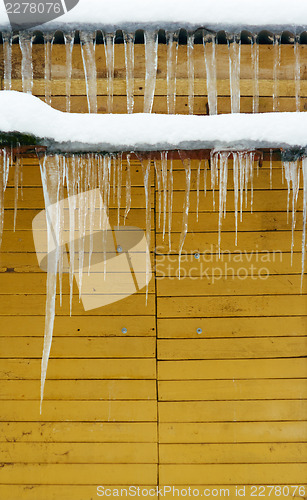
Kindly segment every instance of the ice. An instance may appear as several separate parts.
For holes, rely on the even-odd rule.
[[[165,237],[166,226],[167,206],[167,204],[168,184],[167,157],[168,153],[164,151],[165,152],[161,152],[161,158],[162,174],[162,178],[163,200],[163,241]]]
[[[305,267],[306,243],[306,237],[307,215],[307,158],[302,159],[302,164],[303,186],[303,224],[302,247],[302,259],[301,282],[301,289],[302,291],[304,275]]]
[[[230,153],[228,152],[221,152],[219,156],[220,167],[219,184],[219,211],[218,234],[218,243],[219,255],[220,257],[221,239],[222,220],[226,215],[226,208],[227,192],[228,170],[228,160]]]
[[[33,86],[33,69],[32,52],[33,34],[23,31],[19,32],[19,43],[22,54],[21,69],[22,80],[22,84],[23,92],[27,93],[32,94]]]
[[[71,32],[64,33],[64,37],[66,53],[66,112],[70,114],[71,108],[71,91],[72,69],[72,58],[74,43],[75,34],[73,31]]]
[[[270,151],[270,189],[272,189],[273,185],[273,179],[272,181],[273,175],[273,152],[271,148]]]
[[[176,75],[177,69],[178,47],[178,33],[170,32],[166,34],[167,44],[167,106],[168,114],[175,114],[176,108]]]
[[[147,245],[149,250],[146,254],[146,305],[148,301],[148,285],[151,272],[150,252],[151,244],[151,185],[150,181],[151,175],[151,157],[141,157],[141,160],[143,176],[145,194],[146,214],[146,235]]]
[[[213,115],[217,114],[217,85],[216,62],[216,58],[215,49],[216,45],[215,36],[212,34],[206,34],[203,38],[205,59],[207,88],[208,100],[209,114]]]
[[[169,252],[171,252],[171,241],[172,221],[173,200],[173,160],[171,157],[170,162],[170,166],[168,172],[168,216],[169,214],[168,221],[168,234],[169,248]]]
[[[274,112],[279,110],[279,77],[281,61],[281,37],[278,33],[274,36],[273,49],[274,58],[273,65],[273,110]]]
[[[5,148],[0,150],[0,248],[1,246],[3,233],[4,221],[4,195],[6,188],[7,184],[10,165],[10,156]]]
[[[49,33],[45,34],[44,38],[45,50],[45,102],[49,105],[51,105],[52,87],[52,54],[53,38],[53,34]]]
[[[300,104],[300,100],[301,84],[300,79],[301,81],[301,71],[300,50],[300,36],[296,35],[294,41],[294,45],[295,67],[294,72],[295,84],[296,108],[296,111],[299,112],[301,107]]]
[[[299,191],[300,179],[300,166],[298,161],[291,162],[283,162],[285,177],[288,187],[288,206],[289,204],[289,195],[291,189],[292,191],[292,230],[291,253],[291,263],[293,258],[294,238],[294,233],[296,225],[296,210]]]
[[[234,192],[234,196],[235,218],[235,244],[237,247],[238,237],[238,213],[239,191],[239,160],[238,153],[233,152],[233,174]]]
[[[125,58],[126,76],[126,81],[127,103],[127,110],[128,114],[133,113],[134,105],[134,49],[135,35],[132,33],[124,33]]]
[[[251,40],[251,50],[252,68],[253,90],[253,113],[259,113],[259,45],[257,39],[257,35],[252,35]]]
[[[156,79],[158,59],[158,31],[144,31],[145,55],[145,80],[144,103],[144,113],[151,113],[153,106],[154,99],[155,93]]]
[[[119,227],[120,223],[120,218],[121,200],[121,196],[122,176],[122,154],[118,154],[117,157],[117,224]]]
[[[22,175],[22,161],[19,155],[17,155],[14,168],[14,231],[16,230],[17,212],[18,205],[19,189],[19,185],[21,181]]]
[[[130,158],[130,154],[127,154],[126,163],[127,161],[126,174],[126,204],[124,218],[124,222],[126,222],[126,219],[131,209],[131,169]]]
[[[194,114],[194,33],[187,33],[187,64],[188,86],[188,106],[189,114],[192,115]]]
[[[197,174],[197,199],[196,214],[197,220],[198,222],[199,210],[199,205],[200,189],[200,185],[201,167],[201,160],[198,161]]]
[[[108,94],[107,103],[107,113],[113,113],[113,105],[114,83],[114,51],[115,33],[106,33],[104,36],[105,58],[106,58],[107,80],[107,90]]]
[[[81,50],[84,70],[86,86],[87,97],[88,105],[88,109],[89,113],[97,113],[97,75],[95,54],[96,42],[96,32],[90,32],[80,31],[80,36]]]
[[[3,82],[3,86],[4,90],[11,90],[12,82],[12,34],[7,32],[3,32],[2,34],[3,42],[3,55],[4,61]]]
[[[158,226],[160,229],[161,225],[161,221],[162,201],[162,161],[157,159],[156,159],[154,161],[156,177],[157,182],[158,196]]]
[[[240,113],[240,67],[241,45],[241,40],[240,35],[228,35],[227,40],[229,51],[229,69],[230,83],[231,105],[231,113]]]
[[[185,171],[185,194],[183,210],[182,230],[181,232],[179,246],[179,265],[178,276],[180,280],[180,273],[181,257],[184,244],[188,230],[188,223],[190,203],[191,176],[191,160],[189,156],[183,151],[179,151],[179,155],[183,164]]]

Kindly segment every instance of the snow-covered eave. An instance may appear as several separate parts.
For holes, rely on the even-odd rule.
[[[17,134],[26,135],[28,145],[33,137],[33,143],[46,146],[49,152],[60,151],[64,153],[79,152],[118,152],[141,151],[224,149],[235,150],[260,149],[267,148],[297,151],[302,156],[307,150],[307,113],[295,113],[234,114],[207,116],[152,114],[71,114],[55,110],[34,96],[14,91],[0,91],[0,135],[4,144],[5,134]]]
[[[307,5],[305,0],[259,0],[255,3],[244,0],[192,0],[188,2],[184,0],[121,0],[79,0],[78,4],[72,9],[58,18],[36,27],[30,30],[53,31],[57,30],[68,31],[72,29],[84,30],[88,29],[92,30],[99,29],[109,32],[119,29],[134,31],[138,29],[164,29],[173,31],[182,28],[193,30],[200,28],[216,31],[224,30],[232,33],[247,30],[253,32],[258,32],[265,29],[274,32],[287,31],[298,33],[307,30]],[[0,30],[11,30],[11,26],[3,3],[0,7]]]

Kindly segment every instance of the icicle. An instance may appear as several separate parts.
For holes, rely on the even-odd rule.
[[[153,106],[154,99],[155,93],[156,79],[158,59],[158,31],[144,31],[145,53],[145,80],[144,103],[144,113],[151,113]]]
[[[207,176],[208,166],[208,162],[206,159],[204,162],[204,193],[205,197],[207,193]]]
[[[117,157],[117,222],[119,227],[120,221],[120,217],[121,199],[121,195],[122,175],[122,154],[118,154]]]
[[[166,224],[167,206],[167,187],[168,183],[167,174],[167,151],[165,151],[161,153],[162,176],[163,201],[163,241],[165,237]]]
[[[134,105],[134,51],[135,35],[130,33],[124,33],[125,58],[126,76],[126,81],[127,103],[127,113],[129,114],[133,113]]]
[[[194,40],[195,38],[194,33],[188,33],[187,38],[187,58],[188,80],[188,104],[189,114],[193,116],[194,110]]]
[[[49,33],[48,34],[44,35],[45,51],[45,102],[49,105],[51,105],[52,87],[52,54],[53,38],[53,34]]]
[[[216,52],[215,54],[216,45],[215,36],[211,34],[206,34],[203,38],[205,59],[207,88],[208,100],[209,114],[213,115],[217,114],[217,85],[216,62]]]
[[[81,50],[84,70],[86,86],[87,97],[88,105],[88,109],[89,113],[97,113],[97,75],[95,54],[96,42],[96,32],[90,32],[80,31]]]
[[[274,53],[273,72],[273,110],[274,112],[279,110],[279,76],[281,61],[281,37],[278,33],[274,36],[273,55]]]
[[[228,171],[228,164],[229,152],[221,152],[220,155],[220,165],[219,188],[219,211],[218,234],[218,243],[219,255],[220,257],[221,235],[222,221],[223,215],[225,218],[226,210],[227,189]]]
[[[7,159],[8,157],[6,149],[0,149],[0,248],[1,246],[3,233],[4,221],[4,194],[6,189],[7,179]]]
[[[190,203],[191,174],[191,159],[183,152],[179,150],[179,155],[184,166],[185,170],[186,181],[185,192],[185,197],[183,211],[182,231],[181,232],[179,246],[179,263],[178,278],[180,279],[181,256],[185,240],[188,230],[188,222]]]
[[[70,243],[69,248],[70,252],[69,257],[69,271],[70,293],[70,317],[72,313],[73,287],[75,268],[75,235],[76,207],[77,181],[77,177],[75,156],[73,154],[70,169],[66,164],[66,172],[67,188],[69,208],[69,239]]]
[[[257,41],[257,35],[252,35],[251,40],[251,50],[252,64],[253,86],[253,113],[258,113],[259,111],[259,45]]]
[[[241,44],[241,40],[240,35],[230,36],[228,34],[227,39],[229,51],[229,69],[230,83],[231,105],[231,113],[240,113],[240,66]]]
[[[21,168],[21,164],[22,166],[19,155],[18,157],[17,155],[15,163],[14,178],[14,232],[16,229],[17,212],[18,204],[18,193],[20,178]]]
[[[302,259],[301,282],[301,291],[302,291],[304,275],[305,267],[306,242],[306,237],[307,215],[307,159],[303,158],[302,162],[303,184],[303,224],[302,247]]]
[[[4,62],[3,85],[4,90],[11,90],[12,82],[12,35],[13,34],[4,32],[2,33],[3,43],[3,52]]]
[[[234,193],[234,197],[235,219],[235,244],[237,247],[238,237],[238,209],[239,187],[239,162],[238,153],[233,153],[233,173]]]
[[[196,208],[197,220],[198,222],[199,210],[199,200],[200,188],[200,184],[201,166],[201,160],[198,161],[197,176],[197,199]]]
[[[72,68],[72,55],[73,51],[74,43],[75,32],[73,31],[71,32],[64,33],[64,37],[66,52],[66,112],[70,113],[71,109],[71,90]]]
[[[213,200],[213,210],[215,210],[215,187],[217,184],[219,172],[218,170],[218,166],[219,152],[215,151],[211,151],[210,153],[210,157],[211,177],[211,185]]]
[[[162,201],[162,161],[154,160],[154,164],[155,168],[157,182],[158,194],[158,226],[160,229],[161,225],[161,221]]]
[[[299,113],[301,105],[300,107],[301,79],[301,74],[300,53],[300,36],[296,34],[294,41],[294,45],[295,65],[295,85],[296,107],[296,111]]]
[[[127,163],[126,176],[126,207],[124,217],[124,224],[126,221],[126,219],[130,211],[131,207],[131,171],[130,158],[130,154],[127,154],[127,158],[126,159]]]
[[[168,173],[168,215],[169,213],[168,222],[168,232],[169,248],[169,252],[171,252],[171,241],[172,221],[173,200],[173,160],[171,157],[170,163],[170,167]]]
[[[23,92],[32,94],[33,84],[33,69],[32,54],[32,50],[33,34],[23,31],[19,32],[19,33],[19,43],[22,54],[21,68],[22,80],[22,84]]]
[[[145,193],[146,213],[146,238],[149,251],[146,254],[146,306],[148,299],[148,287],[149,279],[151,272],[150,252],[151,244],[151,188],[150,181],[151,161],[150,157],[142,160],[142,168],[144,184]]]
[[[291,253],[291,263],[292,263],[294,243],[294,233],[296,225],[296,210],[298,195],[299,193],[300,175],[299,161],[292,162],[283,162],[284,167],[285,175],[288,187],[288,197],[291,187],[292,189],[292,232]]]
[[[114,83],[114,51],[115,33],[108,33],[104,35],[105,59],[106,57],[107,81],[107,89],[108,93],[107,106],[107,113],[113,113],[113,105]]]
[[[274,150],[270,149],[270,189],[272,189],[272,185],[273,185],[272,181],[273,173],[273,151]]]
[[[167,40],[167,106],[168,114],[175,114],[176,106],[176,75],[177,69],[178,47],[178,33],[169,32],[166,36]]]
[[[245,182],[246,162],[246,156],[241,151],[239,154],[238,152],[239,170],[239,180],[240,200],[240,220],[242,223],[243,217],[243,206],[244,190]]]

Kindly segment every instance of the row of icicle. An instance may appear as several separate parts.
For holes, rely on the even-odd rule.
[[[96,48],[96,31],[90,32],[79,31],[89,113],[97,113],[98,108],[97,99],[97,72],[95,56]],[[152,111],[155,93],[158,62],[158,31],[144,31],[145,55],[145,83],[143,112],[148,114]],[[218,105],[216,51],[217,37],[212,34],[203,33],[204,63],[206,74],[208,105],[209,114],[218,114]],[[231,103],[231,113],[240,113],[240,78],[241,36],[228,35],[227,40],[229,52],[229,72]],[[169,114],[174,114],[176,109],[176,79],[179,36],[179,32],[170,32],[166,34],[167,46],[167,109]],[[19,43],[22,54],[21,69],[23,92],[32,93],[33,85],[33,72],[32,47],[34,35],[26,32],[20,32],[19,37]],[[124,33],[124,42],[126,77],[127,113],[133,113],[134,107],[134,51],[135,33]],[[114,75],[114,57],[115,33],[103,33],[107,75],[107,113],[113,113]],[[190,115],[194,113],[194,45],[195,37],[194,33],[188,33],[187,48],[188,111]],[[257,41],[257,35],[251,35],[251,51],[253,90],[253,113],[259,112],[259,45]],[[273,111],[279,111],[279,74],[281,63],[281,35],[276,33],[273,37],[274,52],[273,75]],[[75,36],[75,32],[64,33],[66,52],[66,111],[70,113],[71,105],[72,58]],[[52,87],[52,49],[54,37],[51,33],[44,34],[45,52],[45,99],[47,104],[51,105]],[[12,33],[3,33],[4,61],[4,89],[9,91],[12,87]],[[294,44],[295,88],[296,111],[300,111],[300,88],[301,70],[299,37],[294,37]]]

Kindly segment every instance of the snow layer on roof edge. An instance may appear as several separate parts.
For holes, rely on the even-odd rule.
[[[56,19],[36,28],[44,31],[76,29],[104,29],[111,32],[118,28],[127,30],[165,28],[173,30],[180,28],[194,29],[204,27],[217,31],[222,29],[233,32],[248,29],[252,31],[259,31],[259,29],[267,29],[271,31],[277,31],[288,30],[292,32],[300,32],[305,30],[307,26],[307,5],[305,0],[259,0],[255,2],[248,2],[244,0],[192,0],[188,2],[183,0],[130,0],[80,0],[76,7],[62,16]],[[6,30],[10,27],[4,4],[0,3],[0,28]]]
[[[152,151],[182,149],[218,149],[277,148],[307,148],[307,113],[295,113],[236,114],[209,116],[150,114],[69,114],[54,109],[32,95],[14,91],[0,91],[0,132],[5,133],[17,132],[23,134],[29,134],[42,139],[44,144],[52,150],[60,150],[64,152],[85,151],[83,152],[98,151],[112,152],[119,151]]]

